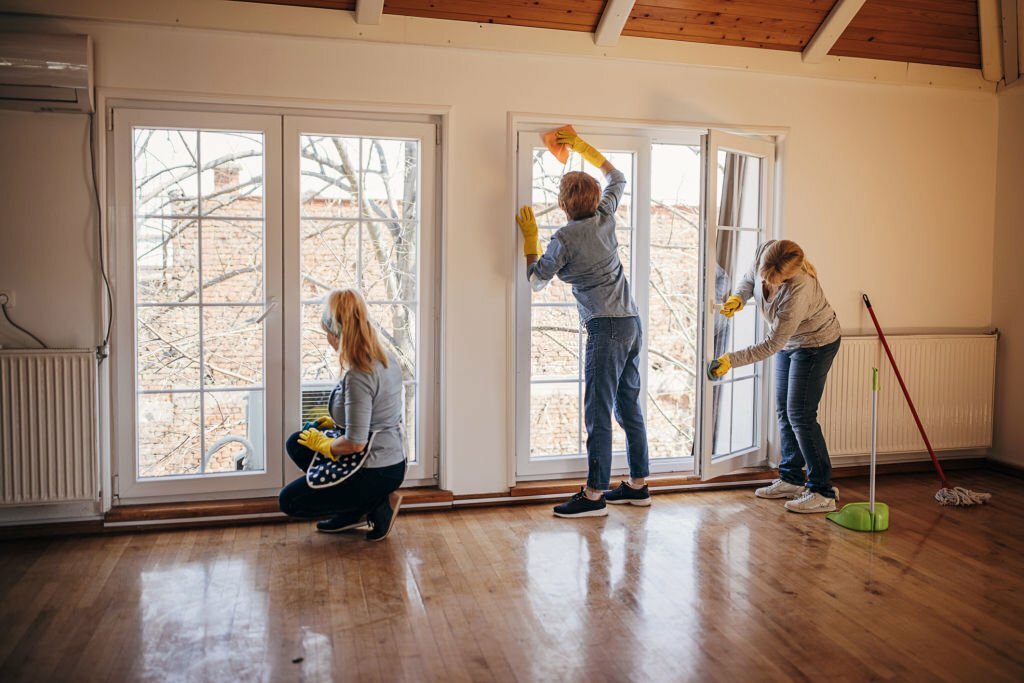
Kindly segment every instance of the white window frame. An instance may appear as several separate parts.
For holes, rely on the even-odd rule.
[[[405,426],[417,430],[415,442],[419,451],[416,461],[408,463],[405,486],[435,484],[438,475],[439,409],[439,329],[439,239],[437,213],[438,124],[400,121],[372,121],[335,117],[287,115],[284,119],[284,174],[285,218],[284,274],[285,318],[285,425],[299,425],[301,402],[301,340],[300,261],[301,251],[299,138],[305,134],[332,136],[414,139],[420,142],[420,230],[417,242],[418,265],[417,356],[417,425]],[[286,467],[290,475],[298,476],[299,470],[289,461]]]
[[[422,141],[421,172],[420,315],[417,322],[420,340],[430,340],[429,352],[420,342],[418,407],[420,463],[411,464],[403,486],[443,484],[440,462],[443,410],[442,292],[445,278],[441,267],[443,232],[441,194],[445,162],[441,132],[448,115],[446,108],[378,110],[361,106],[350,107],[340,103],[329,109],[320,101],[292,106],[263,106],[257,101],[232,104],[200,97],[193,103],[167,99],[137,99],[135,91],[107,90],[98,93],[108,134],[106,154],[108,225],[114,298],[109,421],[110,475],[112,486],[104,492],[104,510],[114,505],[273,496],[299,472],[284,453],[284,438],[293,431],[300,412],[301,309],[289,297],[299,302],[299,234],[297,222],[286,232],[283,220],[289,182],[294,184],[297,202],[298,174],[293,179],[284,175],[289,150],[282,131],[287,119],[325,121],[345,131],[340,134],[412,137],[400,133],[415,128]],[[265,379],[266,470],[262,473],[206,474],[202,476],[151,478],[139,481],[136,474],[135,385],[134,200],[131,127],[176,127],[184,129],[247,129],[241,122],[259,120],[274,128],[265,132],[264,145],[266,175],[265,296],[280,303],[266,318]]]
[[[715,271],[719,228],[717,211],[719,191],[717,172],[718,151],[735,152],[760,159],[758,223],[758,244],[770,239],[774,233],[775,167],[776,147],[774,142],[712,129],[708,133],[705,143],[704,192],[702,204],[705,247],[705,264],[702,282],[704,289],[704,365],[714,356],[714,331],[713,316],[717,315],[714,286],[708,286]],[[702,375],[699,398],[700,406],[701,441],[700,456],[697,471],[702,480],[706,480],[727,474],[741,468],[758,466],[766,462],[768,450],[768,421],[771,404],[769,385],[773,378],[773,364],[770,358],[755,367],[755,446],[713,458],[713,413],[711,406],[714,385],[736,382],[730,375],[715,384]],[[764,326],[759,312],[756,323],[757,337],[763,338]]]
[[[283,459],[270,456],[276,452],[283,453],[284,444],[280,418],[271,407],[282,401],[281,374],[274,370],[282,365],[282,315],[276,306],[264,317],[264,382],[265,468],[263,472],[208,473],[200,475],[139,478],[137,473],[136,380],[135,256],[133,130],[137,127],[167,128],[189,130],[232,130],[262,132],[264,136],[264,307],[281,300],[281,157],[281,121],[280,116],[179,110],[163,110],[125,107],[115,109],[113,124],[113,204],[114,210],[115,314],[115,341],[111,356],[116,379],[111,393],[116,419],[113,428],[113,465],[115,495],[120,501],[143,502],[245,492],[269,492],[279,488],[282,481]]]
[[[634,259],[629,282],[646,330],[649,312],[651,148],[656,144],[700,145],[703,157],[700,248],[705,269],[698,284],[698,301],[703,302],[703,316],[697,332],[703,336],[697,377],[703,378],[703,370],[713,351],[712,303],[715,286],[709,286],[708,273],[713,273],[716,244],[708,216],[709,198],[717,192],[717,176],[709,172],[712,149],[729,149],[762,157],[760,221],[763,227],[759,240],[769,239],[774,233],[774,196],[775,143],[764,135],[754,138],[698,125],[652,126],[595,121],[585,127],[587,140],[604,150],[615,151],[632,143],[636,166],[633,173],[634,233],[630,248]],[[530,459],[530,320],[532,291],[526,277],[520,238],[516,232],[515,252],[516,260],[512,300],[513,314],[513,440],[510,476],[514,482],[586,475],[587,468],[584,455]],[[756,446],[712,461],[711,383],[705,379],[697,382],[697,404],[695,408],[695,457],[683,456],[650,460],[651,474],[681,472],[709,479],[734,470],[764,464],[768,452],[767,423],[770,407],[770,393],[764,390],[767,377],[771,376],[771,361],[764,362],[758,370]],[[512,116],[512,140],[515,167],[513,194],[516,207],[531,201],[532,166],[531,153],[543,133],[565,123],[558,120],[518,119]],[[648,356],[646,342],[641,356],[643,409],[647,409]],[[613,453],[612,476],[629,474],[624,453]],[[763,330],[759,319],[758,332]]]

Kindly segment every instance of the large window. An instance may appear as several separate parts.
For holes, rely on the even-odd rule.
[[[326,293],[334,287],[347,286],[359,289],[367,300],[371,317],[378,323],[383,342],[400,364],[405,380],[405,423],[410,461],[419,461],[415,439],[417,419],[417,321],[420,315],[418,246],[420,231],[421,144],[419,140],[306,134],[299,136],[301,178],[299,196],[301,235],[302,361],[303,419],[311,418],[324,406],[322,398],[337,381],[338,359],[325,343],[320,323],[321,303]]]
[[[422,123],[116,108],[114,116],[117,276],[131,288],[118,287],[115,358],[118,417],[115,428],[117,459],[115,489],[122,500],[240,492],[270,492],[298,473],[284,457],[284,437],[326,406],[328,393],[338,379],[338,361],[319,325],[323,295],[334,287],[355,287],[364,294],[385,346],[395,355],[405,378],[405,430],[410,456],[410,481],[430,481],[436,472],[436,283],[434,218],[435,124]]]
[[[645,338],[642,362],[642,405],[646,418],[653,471],[692,471],[706,447],[708,458],[761,451],[760,367],[743,368],[717,387],[705,386],[702,368],[714,345],[717,355],[753,342],[760,324],[753,306],[731,321],[711,314],[711,302],[724,300],[724,294],[748,266],[759,241],[766,233],[762,159],[742,157],[723,149],[713,155],[718,164],[715,187],[722,218],[710,226],[705,219],[707,137],[698,131],[654,136],[627,132],[586,135],[627,178],[627,189],[616,215],[619,252],[641,315]],[[517,267],[516,358],[517,476],[522,478],[564,475],[585,471],[586,433],[583,417],[583,352],[586,340],[570,288],[556,279],[538,293],[531,293],[521,262]],[[557,203],[558,186],[565,171],[582,170],[604,181],[601,173],[573,154],[564,167],[542,146],[538,130],[519,132],[519,201],[529,199],[539,220],[542,246],[566,220]],[[625,440],[623,431],[613,424],[613,468],[624,468]],[[705,256],[714,250],[722,254],[722,266],[709,269]],[[711,417],[707,431],[701,425],[702,404]]]

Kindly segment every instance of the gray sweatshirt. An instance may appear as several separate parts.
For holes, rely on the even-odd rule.
[[[528,266],[528,277],[534,290],[539,291],[556,275],[571,286],[583,324],[595,317],[630,317],[638,315],[619,256],[614,216],[626,185],[625,175],[616,169],[607,174],[607,182],[596,214],[583,219],[571,221],[553,235],[544,254],[534,263]]]
[[[369,431],[374,433],[374,438],[365,468],[381,468],[401,463],[406,459],[403,418],[404,410],[404,388],[402,371],[397,360],[387,351],[388,367],[375,360],[371,373],[355,369],[349,370],[331,393],[329,404],[330,416],[339,427],[344,427],[346,439],[355,443],[367,443]]]
[[[801,348],[817,348],[834,342],[841,337],[841,328],[817,278],[801,271],[780,286],[770,302],[764,299],[763,281],[758,272],[763,251],[774,241],[769,241],[759,246],[752,266],[734,289],[733,294],[746,303],[753,296],[768,328],[768,334],[762,342],[730,354],[731,366],[736,367],[752,364],[765,359],[782,350],[789,351]]]

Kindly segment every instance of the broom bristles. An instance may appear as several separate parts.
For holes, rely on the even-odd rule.
[[[954,487],[952,488],[942,488],[935,494],[935,498],[940,505],[949,506],[968,506],[984,504],[990,501],[992,494],[984,493],[974,492],[962,487]]]

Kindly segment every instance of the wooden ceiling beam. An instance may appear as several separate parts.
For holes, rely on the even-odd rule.
[[[829,52],[860,10],[864,4],[866,0],[838,0],[838,1],[802,52],[802,61],[806,63],[820,63]]]
[[[978,0],[978,10],[981,54],[982,76],[986,81],[997,82],[1001,80],[1003,75],[1002,60],[1001,12],[998,0]]]
[[[356,0],[355,17],[356,23],[367,25],[379,25],[383,12],[384,0]]]
[[[636,0],[608,0],[594,35],[594,41],[596,45],[610,47],[616,44],[635,4]]]

